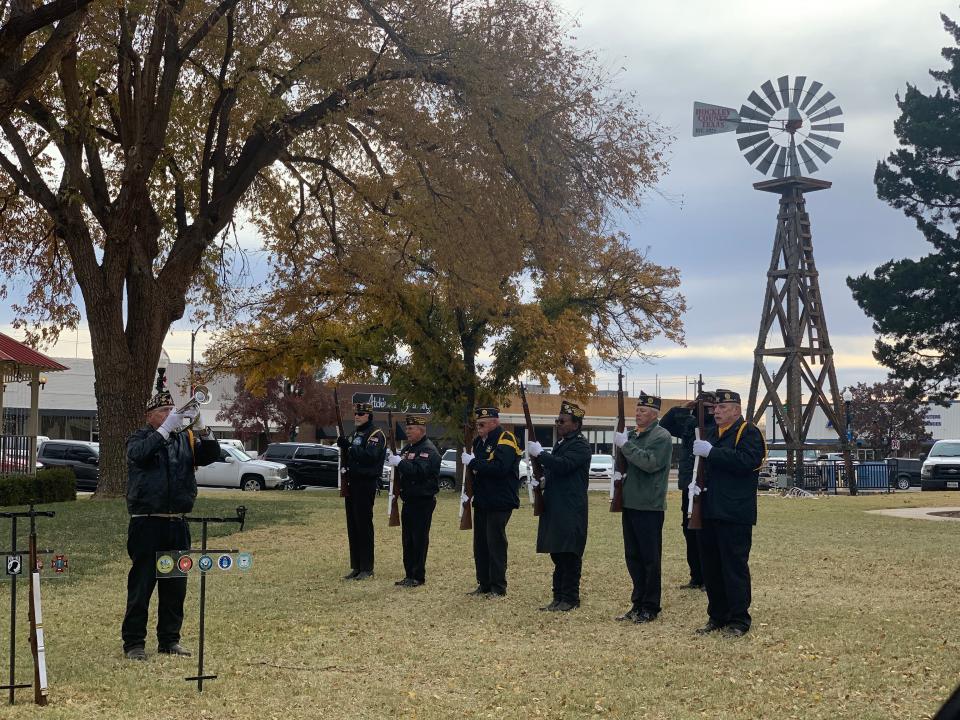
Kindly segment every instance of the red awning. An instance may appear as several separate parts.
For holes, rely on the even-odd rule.
[[[69,368],[17,341],[0,332],[0,362],[13,362],[23,368],[34,368],[49,371],[65,371]]]

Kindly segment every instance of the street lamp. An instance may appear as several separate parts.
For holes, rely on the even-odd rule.
[[[853,437],[852,424],[852,408],[853,394],[849,387],[844,390],[842,396],[845,408],[845,415],[846,437],[844,457],[845,469],[848,480],[848,488],[850,496],[855,496],[858,494],[856,474],[851,455],[851,449]]]
[[[846,437],[848,444],[852,441],[853,436],[851,424],[852,420],[852,409],[853,393],[848,387],[843,392],[842,396],[845,408],[845,415]]]

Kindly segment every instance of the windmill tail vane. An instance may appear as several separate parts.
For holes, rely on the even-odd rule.
[[[815,81],[808,85],[806,76],[780,76],[775,84],[769,80],[751,93],[739,109],[699,102],[694,102],[693,137],[729,132],[736,132],[738,146],[748,163],[762,174],[778,178],[797,176],[815,172],[830,160],[840,144],[839,136],[844,130],[844,123],[838,122],[843,113],[833,93],[825,90],[822,83]]]

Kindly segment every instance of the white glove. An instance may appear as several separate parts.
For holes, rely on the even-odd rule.
[[[688,495],[692,498],[700,495],[703,491],[695,481],[691,481],[687,488]]]
[[[615,447],[620,448],[625,445],[628,440],[628,432],[616,432],[615,430],[613,438],[613,443]]]
[[[693,444],[693,454],[702,457],[706,458],[709,454],[713,447],[711,443],[705,440],[695,440]]]
[[[532,457],[538,457],[543,450],[542,444],[536,441],[529,441],[526,445],[527,453]]]
[[[183,424],[184,419],[186,416],[175,411],[171,411],[158,429],[158,431],[164,439],[168,439],[171,432],[180,428]]]
[[[474,455],[464,450],[461,455],[461,460],[464,466],[468,466],[475,458]]]
[[[391,467],[396,467],[402,460],[401,456],[391,453],[387,456],[387,464]]]
[[[194,416],[184,414],[188,417],[193,417],[193,428],[197,433],[202,435],[207,428],[204,421],[203,421],[201,413],[197,410]]]

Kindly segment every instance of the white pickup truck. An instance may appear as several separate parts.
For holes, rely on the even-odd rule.
[[[256,491],[276,488],[285,484],[288,479],[288,471],[285,465],[268,461],[255,460],[243,451],[229,445],[221,444],[220,460],[209,465],[196,468],[197,486],[239,488],[246,491]]]
[[[936,441],[924,461],[921,468],[921,490],[960,490],[960,439],[946,439]]]

